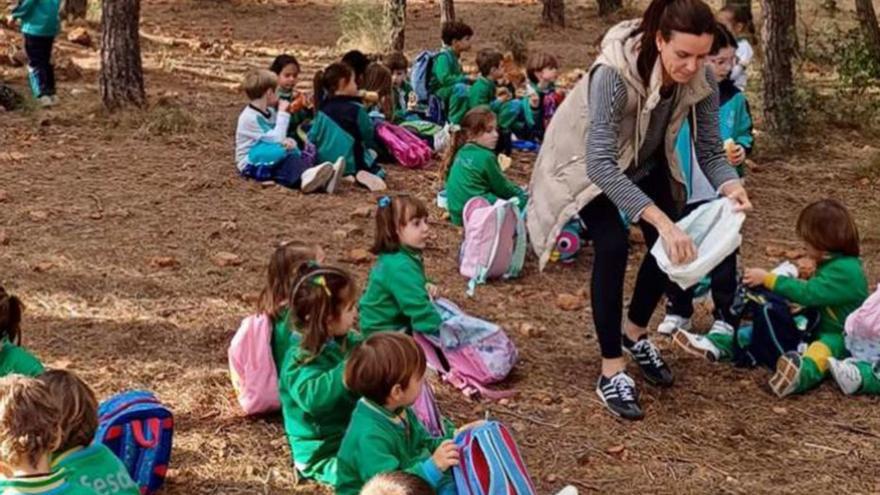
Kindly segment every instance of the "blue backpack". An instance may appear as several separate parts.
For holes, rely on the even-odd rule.
[[[120,459],[139,488],[143,495],[153,493],[161,487],[164,482],[171,454],[174,422],[171,411],[160,402],[153,393],[141,390],[120,393],[101,403],[98,410],[99,424],[94,442],[104,444]]]
[[[428,51],[423,51],[417,55],[412,65],[410,80],[411,87],[417,98],[418,103],[428,104],[430,92],[429,84],[432,71],[433,61],[437,54],[436,52]]]
[[[457,493],[461,495],[493,495],[497,494],[514,495],[535,495],[535,489],[512,435],[501,423],[491,421],[461,433],[454,439],[460,451],[460,464],[453,467],[453,472]]]

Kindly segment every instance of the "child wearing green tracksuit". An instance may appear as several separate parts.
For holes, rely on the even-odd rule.
[[[345,361],[351,351],[361,339],[357,333],[350,331],[357,315],[356,283],[348,273],[339,269],[305,265],[293,287],[290,298],[291,317],[302,333],[300,344],[289,349],[280,370],[279,390],[285,429],[291,449],[295,467],[303,476],[331,485],[336,484],[337,468],[337,454],[344,431],[348,424],[357,399],[343,384]]]
[[[505,177],[498,163],[497,155],[493,151],[497,143],[498,137],[495,114],[487,107],[478,107],[469,111],[462,122],[460,131],[455,134],[445,173],[447,202],[451,222],[459,227],[463,224],[462,213],[465,205],[472,197],[481,196],[493,203],[498,199],[518,198],[520,209],[524,209],[528,198],[527,192]]]
[[[381,331],[409,330],[424,333],[437,333],[441,323],[441,318],[432,301],[438,291],[437,287],[430,283],[425,274],[422,252],[426,245],[428,229],[428,212],[423,202],[410,196],[401,195],[392,197],[384,196],[379,199],[376,217],[376,238],[371,250],[378,258],[370,273],[364,293],[360,300],[360,330],[366,336]]]
[[[463,73],[460,63],[460,56],[471,48],[470,38],[474,35],[471,27],[461,21],[452,21],[443,24],[441,35],[444,45],[440,52],[434,57],[428,84],[430,92],[435,95],[444,103],[447,120],[454,124],[458,124],[468,109],[468,91],[470,78]]]
[[[819,310],[821,318],[813,339],[804,353],[790,352],[780,357],[769,385],[779,397],[805,392],[819,385],[828,372],[829,358],[842,359],[846,353],[844,342],[843,327],[847,317],[863,303],[868,293],[866,277],[860,259],[859,237],[856,225],[845,206],[834,200],[826,199],[812,203],[800,213],[797,223],[797,232],[807,245],[808,256],[817,262],[817,271],[809,280],[803,281],[792,277],[780,276],[762,269],[751,268],[745,271],[743,282],[750,286],[762,286],[801,306]]]
[[[44,371],[43,365],[33,354],[24,348],[19,346],[21,339],[21,332],[20,328],[23,306],[18,297],[7,293],[4,288],[0,286],[0,377],[12,374],[19,374],[29,376],[37,376]]]
[[[410,96],[413,90],[408,80],[409,61],[403,53],[399,52],[392,52],[385,57],[385,64],[392,74],[392,89],[393,123],[400,123],[413,118],[409,109],[410,103]]]
[[[499,142],[495,149],[496,152],[511,154],[511,137],[512,133],[525,136],[525,131],[534,127],[534,114],[530,111],[524,111],[527,107],[521,99],[514,99],[508,88],[503,88],[502,94],[498,95],[497,83],[505,77],[501,64],[503,56],[499,51],[492,49],[483,49],[478,52],[476,60],[480,75],[471,86],[468,95],[469,103],[468,108],[472,109],[481,106],[488,106],[495,114],[500,137]]]

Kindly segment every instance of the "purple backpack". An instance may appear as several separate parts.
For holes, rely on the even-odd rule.
[[[426,378],[422,385],[421,393],[412,407],[413,411],[426,431],[434,438],[442,438],[445,434],[445,430],[442,416],[433,393],[433,390]]]
[[[441,298],[435,301],[435,305],[443,320],[438,335],[414,333],[414,337],[426,355],[428,366],[437,371],[442,379],[456,387],[470,398],[480,397],[488,399],[498,399],[511,396],[516,392],[512,390],[499,391],[488,388],[489,385],[502,381],[508,376],[518,358],[517,349],[501,327],[490,322],[468,315],[452,302]]]
[[[405,128],[385,122],[380,122],[376,127],[376,132],[378,137],[399,164],[408,168],[421,168],[427,166],[432,157],[432,150],[423,140]]]

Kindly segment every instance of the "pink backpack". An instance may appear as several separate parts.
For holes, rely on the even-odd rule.
[[[385,122],[379,122],[376,128],[377,135],[382,142],[397,161],[401,165],[408,168],[421,168],[427,166],[432,157],[432,152],[427,143],[405,128]]]
[[[228,356],[231,380],[239,402],[245,414],[252,415],[280,410],[280,403],[278,385],[278,376],[271,349],[272,331],[271,321],[265,314],[250,315],[243,320],[228,349]]]
[[[459,389],[469,398],[480,397],[488,399],[497,399],[512,396],[515,392],[511,390],[502,391],[490,389],[486,386],[505,380],[517,361],[518,355],[515,345],[500,327],[487,321],[468,315],[452,302],[441,298],[435,301],[435,306],[443,319],[438,335],[432,335],[415,332],[414,337],[426,354],[428,366],[437,371],[442,379]]]
[[[469,200],[463,208],[464,239],[460,251],[460,273],[469,279],[467,295],[473,296],[476,286],[489,279],[518,277],[522,269],[526,251],[526,237],[524,220],[518,205],[518,199],[504,200],[499,199],[493,205],[480,195]]]
[[[880,361],[880,284],[878,289],[866,299],[862,306],[848,316],[845,323],[845,341],[847,350],[857,359],[871,362]]]

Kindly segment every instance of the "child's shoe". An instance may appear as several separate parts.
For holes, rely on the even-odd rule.
[[[658,333],[665,336],[671,336],[678,330],[690,331],[692,327],[692,323],[690,319],[677,315],[671,314],[667,314],[657,328]]]
[[[44,95],[37,98],[37,104],[41,107],[45,108],[53,106],[55,103],[50,95]]]
[[[673,334],[673,342],[682,349],[689,353],[706,359],[711,362],[716,362],[720,360],[721,356],[721,352],[713,342],[704,335],[694,334],[682,329],[680,329]]]
[[[383,191],[387,187],[384,181],[378,176],[364,170],[356,172],[355,181],[372,192]]]
[[[852,359],[838,360],[834,358],[828,358],[830,372],[838,386],[845,395],[853,395],[858,391],[862,384],[862,378],[858,368]]]
[[[340,178],[341,178],[345,168],[345,158],[340,156],[332,166],[333,174],[327,185],[326,190],[327,194],[334,194],[338,185]]]
[[[304,171],[301,178],[301,186],[300,188],[303,193],[311,193],[325,188],[333,176],[334,172],[333,165],[326,162],[310,168]]]
[[[769,381],[769,385],[773,391],[779,398],[783,398],[794,393],[799,385],[799,378],[802,359],[800,355],[796,352],[788,352],[778,359],[776,367],[776,371]]]

